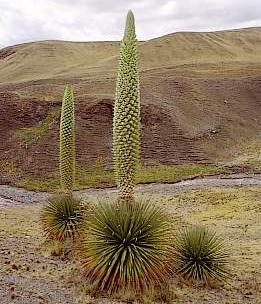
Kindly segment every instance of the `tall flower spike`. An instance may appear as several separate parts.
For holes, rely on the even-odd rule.
[[[74,107],[74,100],[73,89],[71,85],[66,85],[64,93],[62,106],[60,126],[60,185],[62,190],[67,193],[71,193],[73,191],[75,178],[75,130]]]
[[[140,155],[140,103],[139,80],[138,65],[137,42],[135,31],[135,22],[133,12],[129,11],[127,16],[124,36],[121,46],[119,58],[119,67],[116,88],[116,92],[114,108],[113,129],[113,149],[114,163],[115,179],[120,191],[119,199],[125,201],[133,200],[135,175],[138,166]]]

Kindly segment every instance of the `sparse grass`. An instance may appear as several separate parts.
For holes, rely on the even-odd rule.
[[[231,264],[233,276],[229,283],[221,287],[215,286],[202,288],[173,281],[160,294],[147,294],[144,303],[160,303],[164,300],[171,304],[197,304],[201,303],[222,304],[258,304],[260,299],[261,273],[259,257],[261,249],[260,240],[261,231],[260,222],[260,203],[261,191],[260,187],[248,187],[244,188],[221,188],[181,193],[173,196],[159,195],[152,197],[156,204],[167,206],[169,213],[176,217],[179,213],[179,225],[188,224],[206,225],[220,234],[229,242],[233,260]],[[78,264],[72,261],[66,261],[50,256],[43,255],[37,248],[44,241],[39,223],[39,213],[42,206],[38,204],[19,204],[14,206],[0,208],[0,262],[2,266],[0,270],[0,295],[4,294],[3,304],[11,304],[11,286],[17,296],[15,303],[37,303],[39,296],[43,297],[43,303],[56,304],[75,304],[79,303],[106,304],[116,304],[123,303],[122,300],[113,300],[106,298],[98,298],[89,294],[90,290],[89,286],[82,280]]]
[[[137,183],[141,184],[152,183],[174,183],[184,179],[188,179],[196,177],[200,177],[225,173],[225,169],[224,168],[212,165],[194,164],[185,164],[187,165],[166,166],[162,165],[151,167],[144,167],[139,169],[137,176]],[[75,189],[78,190],[88,188],[98,188],[115,187],[113,171],[104,169],[100,167],[98,168],[92,168],[84,170],[85,169],[78,168],[76,172],[76,184]],[[49,191],[54,192],[59,190],[59,182],[58,178],[50,178],[28,177],[14,184],[14,185],[28,190],[45,191]]]
[[[45,118],[36,125],[32,127],[27,128],[23,128],[17,129],[13,136],[14,136],[14,139],[18,140],[22,146],[27,147],[31,145],[36,143],[47,131],[51,129],[54,124],[56,123],[56,119],[57,115],[60,110],[61,109],[56,108],[51,111],[48,114]]]
[[[237,152],[232,155],[231,158],[230,164],[235,165],[247,165],[251,166],[254,170],[261,170],[261,152],[260,154],[261,148],[261,136],[259,135],[247,141],[245,141],[238,146],[236,150]]]

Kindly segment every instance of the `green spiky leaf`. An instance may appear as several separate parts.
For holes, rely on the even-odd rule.
[[[83,216],[82,211],[81,200],[68,195],[58,196],[51,199],[48,202],[44,207],[41,214],[41,219],[43,226],[44,231],[49,239],[57,240],[74,239],[79,233],[79,226],[82,220]]]
[[[74,101],[73,90],[71,85],[67,85],[65,88],[62,106],[60,126],[60,179],[61,189],[69,193],[73,191],[75,179],[75,133],[74,135],[75,130],[74,105]]]
[[[132,198],[135,181],[135,174],[139,163],[140,151],[140,103],[139,82],[137,46],[137,41],[135,31],[135,22],[133,14],[130,10],[127,16],[124,37],[121,46],[119,60],[119,67],[116,88],[116,92],[114,109],[113,130],[113,145],[114,167],[116,182],[120,190],[120,197],[128,200]]]
[[[93,215],[88,217],[85,230],[83,234],[82,252],[83,264],[86,270],[87,276],[93,284],[97,286],[100,290],[114,291],[123,288],[130,288],[133,290],[139,290],[160,282],[165,279],[169,271],[168,265],[170,229],[168,218],[163,210],[146,201],[138,202],[133,201],[132,204],[126,204],[105,202],[98,204],[93,213]]]
[[[177,273],[181,274],[185,279],[197,281],[203,281],[205,282],[211,279],[219,280],[223,280],[228,277],[229,272],[228,272],[227,268],[229,261],[229,255],[223,240],[214,232],[202,227],[194,227],[192,228],[188,228],[179,234],[174,243],[175,253],[175,261]]]

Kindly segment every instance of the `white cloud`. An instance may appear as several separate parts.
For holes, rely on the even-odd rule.
[[[37,40],[52,39],[83,41],[98,40],[120,40],[122,36],[125,16],[129,8],[134,10],[136,21],[138,38],[142,40],[178,31],[202,31],[253,26],[261,26],[261,0],[162,0],[77,0],[73,1],[69,0],[0,0],[0,45],[8,45]]]

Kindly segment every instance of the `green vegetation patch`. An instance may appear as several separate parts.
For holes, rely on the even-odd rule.
[[[200,177],[225,173],[225,169],[224,168],[212,165],[194,164],[186,164],[184,165],[176,165],[170,166],[162,165],[151,167],[140,167],[137,173],[137,183],[143,184],[148,183],[172,183],[180,181],[184,179],[188,179],[196,177]],[[78,168],[76,171],[76,181],[75,190],[78,190],[88,188],[100,188],[113,187],[115,186],[113,170],[104,170],[104,168],[92,168],[84,169]],[[28,190],[45,191],[57,191],[59,188],[59,179],[55,178],[45,177],[41,178],[37,177],[28,177],[16,183],[15,186],[23,187]]]
[[[184,179],[188,179],[196,177],[201,177],[209,175],[213,175],[220,174],[225,172],[224,168],[212,165],[202,164],[186,164],[182,165],[164,165],[149,167],[144,167],[139,170],[137,174],[137,183],[152,183],[156,182],[167,183],[173,183]]]

